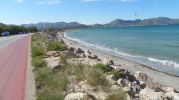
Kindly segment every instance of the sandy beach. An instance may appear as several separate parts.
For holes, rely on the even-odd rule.
[[[149,78],[150,76],[154,82],[171,87],[177,90],[179,90],[179,77],[174,76],[170,75],[167,74],[156,70],[151,69],[151,68],[146,66],[129,60],[122,58],[121,58],[117,56],[106,53],[95,49],[84,45],[75,41],[70,40],[64,37],[63,38],[63,39],[67,46],[70,47],[80,48],[84,50],[89,50],[92,54],[97,55],[100,59],[101,57],[101,59],[106,57],[112,59],[116,65],[121,65],[123,69],[124,68],[127,69],[131,72],[141,71],[142,72],[148,74]],[[59,37],[60,38],[61,38],[60,34]]]

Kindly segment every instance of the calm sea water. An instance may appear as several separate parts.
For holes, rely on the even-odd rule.
[[[155,69],[175,75],[179,76],[179,25],[167,25],[163,26],[142,26],[134,27],[112,28],[91,28],[74,30],[70,32],[67,33],[66,36],[67,37],[81,43],[85,45],[91,46],[93,48],[119,56],[124,58],[127,59],[135,61],[139,63],[147,65]]]

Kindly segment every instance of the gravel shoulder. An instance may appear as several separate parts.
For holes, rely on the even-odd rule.
[[[34,68],[31,64],[31,45],[29,41],[29,48],[28,53],[29,51],[28,56],[28,60],[27,65],[28,63],[27,68],[26,77],[25,92],[25,100],[36,100],[36,96],[35,98],[36,94],[35,83],[35,80],[33,70]]]

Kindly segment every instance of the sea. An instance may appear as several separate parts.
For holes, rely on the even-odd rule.
[[[99,50],[117,56],[148,66],[153,69],[173,75],[178,76],[179,76],[179,25],[156,25],[154,26],[141,26],[119,27],[113,27],[93,28],[89,28],[77,29],[69,31],[65,33],[65,37],[72,40],[80,43],[83,45],[90,46],[91,48]]]

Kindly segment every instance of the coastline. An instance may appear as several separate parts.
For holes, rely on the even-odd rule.
[[[88,50],[93,54],[97,55],[100,58],[106,58],[106,57],[111,59],[113,60],[115,64],[119,64],[124,68],[134,73],[134,72],[139,71],[143,72],[147,74],[152,78],[154,82],[171,87],[177,90],[179,90],[179,85],[178,87],[179,81],[179,77],[175,76],[176,75],[171,75],[167,73],[159,71],[142,64],[137,63],[133,61],[131,61],[127,59],[116,56],[102,51],[97,50],[88,46],[81,44],[77,42],[64,37],[62,38],[68,47],[72,47],[81,48],[84,50]],[[61,38],[61,36],[58,37]]]

